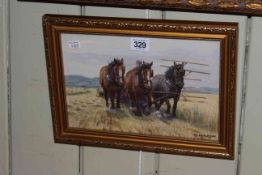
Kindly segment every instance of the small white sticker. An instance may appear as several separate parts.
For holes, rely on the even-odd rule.
[[[141,38],[135,37],[137,38],[130,38],[130,48],[131,50],[144,51],[149,51],[150,45],[150,39],[148,38]]]
[[[81,47],[80,45],[80,41],[68,41],[68,47],[71,49],[77,49]]]

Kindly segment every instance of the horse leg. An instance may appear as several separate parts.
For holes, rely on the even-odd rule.
[[[135,105],[135,97],[133,93],[129,92],[129,95],[131,103],[131,107],[135,107],[136,103]]]
[[[106,103],[106,107],[109,107],[108,98],[108,92],[104,90],[104,96]]]
[[[135,93],[135,97],[136,109],[136,115],[141,116],[142,115],[142,111],[140,101],[139,95],[138,97]]]
[[[148,95],[146,95],[143,100],[144,100],[143,103],[143,112],[145,115],[149,115],[150,113],[151,108],[152,104],[152,99],[150,94]]]
[[[148,100],[148,107],[150,108],[152,106],[153,100],[152,102],[151,94],[150,94],[147,96]]]
[[[171,105],[169,100],[167,100],[165,101],[167,106],[167,111],[165,112],[169,114],[170,113]]]
[[[154,102],[155,108],[157,110],[159,105],[159,101],[156,101]],[[154,99],[155,99],[155,98],[154,97]]]
[[[173,98],[174,101],[172,114],[175,119],[176,117],[176,113],[177,105],[179,98],[180,97],[177,97]]]
[[[164,100],[160,100],[159,104],[158,105],[157,110],[160,110],[161,107],[164,102]]]
[[[117,94],[117,108],[120,109],[120,99],[121,91],[118,91]]]
[[[115,101],[115,92],[111,92],[110,95],[111,105],[111,109],[115,109],[115,103],[114,105]]]

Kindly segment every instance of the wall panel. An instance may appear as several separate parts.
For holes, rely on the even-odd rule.
[[[9,49],[8,45],[9,43],[8,18],[8,1],[6,0],[0,0],[0,153],[1,157],[0,162],[0,174],[3,175],[7,175],[9,171],[9,151],[8,146],[9,148],[8,133],[8,87],[7,82],[8,74],[7,76],[8,64],[9,55],[8,51]]]
[[[71,14],[80,15],[80,7],[76,6],[19,2],[12,0],[11,5],[11,78],[12,124],[12,175],[78,175],[79,151],[78,146],[58,144],[54,143],[52,126],[47,77],[43,37],[42,30],[42,15],[46,13],[63,14]]]
[[[83,174],[86,175],[123,175],[121,174],[129,175],[133,175],[138,174],[139,170],[139,152],[133,151],[119,150],[115,149],[101,148],[89,147],[85,147],[84,150],[84,162],[83,166],[84,170]]]
[[[237,84],[237,89],[236,125],[236,140],[235,149],[236,155],[234,161],[228,160],[222,160],[205,158],[191,157],[180,156],[176,156],[161,154],[160,157],[160,174],[167,175],[174,175],[172,174],[181,175],[193,175],[197,174],[206,175],[220,175],[222,174],[227,175],[231,175],[236,174],[237,162],[238,139],[238,135],[241,110],[242,86],[243,70],[243,66],[245,55],[245,48],[247,25],[247,17],[241,16],[220,15],[206,14],[201,14],[181,12],[166,12],[164,16],[166,19],[187,20],[213,21],[230,22],[235,22],[239,23],[239,41],[238,48],[239,46],[238,55],[238,61]]]
[[[160,154],[159,167],[160,174],[172,174],[177,173],[184,174],[209,174],[215,170],[219,174],[223,173],[226,174],[236,174],[237,161],[220,160],[214,159],[201,158],[178,156],[174,156],[170,155]],[[236,153],[238,148],[237,146],[238,136],[241,106],[242,88],[242,75],[243,65],[245,53],[245,43],[246,33],[247,17],[239,16],[214,15],[189,13],[179,12],[166,12],[162,15],[161,11],[145,11],[145,17],[161,18],[163,17],[167,19],[188,20],[217,21],[238,22],[240,30],[239,39],[239,54],[238,64],[237,97],[236,134]],[[86,7],[85,15],[104,16],[112,16],[129,17],[130,10],[125,13],[122,12],[123,9],[113,8],[104,8],[101,10],[96,7]],[[150,168],[152,174],[155,168],[157,170],[157,165],[152,165],[155,161],[155,156],[151,153],[149,160],[144,160],[145,162],[151,162],[150,166],[148,163],[147,163]],[[89,157],[84,155],[86,164],[89,162],[92,156]],[[135,15],[140,14],[140,9],[136,12],[130,14],[136,14],[131,17],[140,17]],[[112,154],[112,156],[117,155],[117,151]],[[194,168],[188,168],[188,166],[196,167]],[[88,152],[86,149],[85,154]],[[104,155],[100,158],[103,159]],[[97,148],[100,150],[101,148]],[[125,163],[129,163],[128,161]]]
[[[84,167],[84,175],[92,174],[93,175],[98,174],[103,175],[105,174],[110,175],[123,174],[127,175],[131,175],[138,174],[136,175],[147,174],[152,174],[154,171],[154,153],[147,153],[135,151],[129,151],[113,149],[101,148],[96,148],[84,147],[84,161],[83,165]],[[138,18],[161,18],[162,13],[159,11],[148,10],[134,9],[116,8],[102,7],[87,7],[86,5],[83,15],[88,16],[104,16],[115,17]],[[95,166],[90,166],[94,164],[94,160],[96,162]],[[97,167],[93,169],[92,167]]]
[[[145,16],[146,10],[140,9],[129,9],[123,8],[105,7],[100,7],[90,6],[86,6],[83,8],[83,12],[82,15],[89,16],[106,16],[111,17],[136,18],[145,18]]]
[[[262,17],[252,17],[251,20],[251,33],[249,47],[248,64],[248,73],[247,84],[246,99],[245,118],[244,127],[244,131],[242,147],[241,158],[240,175],[261,175],[262,169],[261,163],[262,161],[262,150],[261,152],[262,144],[261,136],[262,130],[262,113],[261,109],[262,103],[262,96],[261,91],[262,87],[261,74],[262,59],[261,54],[262,47],[261,43],[262,39],[261,31],[262,25]]]
[[[237,85],[236,140],[236,154],[235,161],[193,157],[150,153],[83,146],[81,154],[81,162],[79,162],[79,150],[78,146],[59,144],[54,144],[49,98],[41,19],[44,13],[81,15],[80,6],[19,2],[12,0],[11,5],[11,84],[12,116],[11,121],[12,141],[12,175],[44,175],[48,174],[55,175],[77,175],[80,164],[83,175],[118,175],[123,174],[127,175],[154,174],[156,169],[162,175],[193,175],[197,174],[206,175],[237,175],[237,154],[239,138],[238,137],[241,113],[241,108],[243,77],[243,66],[245,55],[245,47],[247,27],[247,17],[226,15],[202,14],[179,12],[164,12],[152,10],[98,7],[88,7],[82,8],[82,14],[89,16],[105,16],[120,17],[147,18],[189,20],[218,21],[239,22],[239,30],[238,72]],[[260,175],[262,171],[260,164],[262,155],[261,147],[262,143],[259,139],[262,126],[260,106],[262,97],[259,93],[262,86],[259,76],[262,63],[260,59],[262,18],[252,18],[251,31],[251,38],[249,58],[245,119],[240,175]],[[0,96],[0,174],[6,175],[8,171],[8,132],[7,85],[8,41],[6,27],[6,10],[3,5],[8,0],[0,0],[0,12],[1,16],[0,23]]]

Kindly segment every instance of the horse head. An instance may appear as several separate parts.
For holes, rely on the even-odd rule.
[[[151,88],[151,79],[153,76],[153,72],[152,68],[153,62],[148,63],[144,61],[139,65],[139,69],[138,71],[140,79],[139,81],[141,86],[147,89]]]
[[[175,61],[174,64],[168,68],[166,72],[165,71],[165,76],[168,82],[170,87],[173,88],[179,88],[179,89],[183,88],[184,84],[184,77],[185,73],[184,64],[185,63],[177,64]]]
[[[184,83],[185,70],[184,67],[185,63],[177,64],[174,60],[174,73],[173,75],[176,86],[177,87],[181,89],[182,87],[183,89]]]
[[[124,85],[124,81],[125,69],[124,62],[123,58],[119,59],[115,58],[114,59],[109,65],[109,71],[108,71],[111,81],[112,81],[117,85],[123,87]]]

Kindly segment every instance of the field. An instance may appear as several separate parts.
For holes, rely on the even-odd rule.
[[[157,117],[155,113],[153,112],[148,116],[139,117],[134,115],[127,106],[122,105],[120,110],[112,112],[105,111],[105,102],[103,98],[97,97],[96,88],[67,88],[66,91],[67,96],[68,118],[70,127],[78,128],[82,128],[101,131],[117,132],[146,135],[176,137],[184,139],[204,140],[209,141],[218,141],[218,95],[212,94],[182,93],[186,96],[201,96],[207,98],[204,99],[205,103],[187,102],[183,98],[178,102],[177,117],[176,119],[172,120]],[[161,110],[165,109],[164,104]]]

